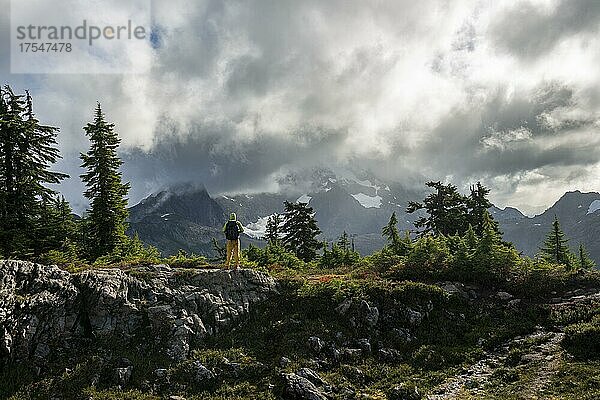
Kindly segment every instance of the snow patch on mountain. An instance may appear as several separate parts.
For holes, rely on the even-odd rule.
[[[587,214],[591,214],[599,210],[600,210],[600,200],[596,200],[592,201],[588,208]]]
[[[376,196],[369,196],[363,193],[360,193],[356,194],[352,194],[351,196],[355,199],[365,208],[380,208],[382,204],[382,197],[378,195]]]
[[[304,194],[298,198],[296,202],[299,203],[310,203],[310,200],[313,198],[307,194]]]
[[[369,180],[355,180],[357,181],[354,181],[363,186],[375,189],[376,195],[377,193],[381,187],[374,184]]]
[[[244,233],[251,237],[255,239],[263,239],[266,233],[266,228],[268,220],[274,214],[267,216],[258,218],[257,221],[244,226]]]

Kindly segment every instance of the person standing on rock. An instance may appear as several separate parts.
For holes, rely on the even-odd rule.
[[[232,257],[235,261],[235,265],[234,269],[239,268],[240,238],[239,240],[240,235],[243,231],[243,226],[237,219],[236,213],[231,213],[230,216],[229,221],[226,222],[223,228],[227,241],[226,246],[226,256],[225,267],[229,268]]]

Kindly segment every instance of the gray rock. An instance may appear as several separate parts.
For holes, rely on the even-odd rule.
[[[187,357],[191,342],[200,343],[207,337],[230,328],[245,318],[255,304],[262,302],[277,291],[275,281],[266,274],[249,269],[233,272],[222,270],[199,270],[183,275],[178,270],[163,265],[134,268],[127,272],[117,269],[92,269],[72,274],[56,267],[11,260],[0,260],[0,359],[26,360],[33,354],[42,361],[48,358],[51,349],[58,352],[74,347],[78,340],[102,337],[107,339],[116,338],[124,343],[143,328],[154,343],[164,345],[163,351],[174,360],[180,361]]]
[[[133,369],[134,368],[132,366],[124,367],[116,368],[114,371],[114,376],[116,384],[122,387],[124,387],[127,385],[131,378],[133,370]]]
[[[318,373],[313,370],[309,368],[300,368],[302,369],[298,370],[296,374],[299,376],[307,379],[314,384],[320,386],[326,384],[322,379]]]
[[[401,354],[398,350],[390,348],[380,348],[377,353],[380,360],[383,361],[392,363],[401,361],[402,359]]]
[[[282,374],[282,378],[284,382],[284,398],[292,400],[327,400],[327,398],[323,392],[307,379],[296,374]]]
[[[406,309],[406,313],[408,321],[411,325],[416,326],[420,325],[423,319],[423,316],[421,312],[414,310],[410,309]]]
[[[496,293],[496,297],[499,299],[503,301],[507,301],[513,299],[514,297],[514,296],[504,291],[500,291]]]
[[[371,353],[371,344],[369,340],[365,338],[361,339],[360,338],[357,342],[358,346],[363,352],[363,353],[367,354]]]
[[[339,314],[344,315],[347,313],[351,306],[353,302],[352,303],[352,299],[348,298],[349,299],[345,299],[341,304],[336,307],[336,310]]]
[[[289,358],[285,357],[281,357],[279,362],[279,366],[282,368],[286,368],[291,362],[291,360]]]
[[[393,387],[388,395],[388,399],[393,400],[418,400],[422,399],[422,395],[421,395],[416,387],[410,385],[404,384],[400,384]]]
[[[402,328],[394,328],[393,331],[399,341],[407,343],[410,342],[415,339],[415,338],[408,329]]]
[[[508,306],[511,307],[515,308],[517,306],[521,303],[521,299],[513,299],[508,302]]]
[[[359,359],[362,355],[362,351],[361,349],[351,348],[345,348],[341,350],[341,358],[342,358],[349,361],[354,361]]]
[[[159,369],[155,369],[153,373],[156,378],[161,379],[165,379],[168,375],[168,370],[163,368],[157,368]]]
[[[215,374],[207,368],[199,361],[195,361],[191,363],[191,370],[193,374],[194,382],[198,384],[203,384],[215,378]]]
[[[321,352],[325,346],[325,342],[321,339],[319,337],[313,336],[308,338],[308,346],[310,350],[317,354]]]
[[[374,327],[377,323],[379,319],[379,312],[378,308],[373,305],[369,304],[366,300],[362,300],[360,305],[361,315],[365,325],[370,327]]]

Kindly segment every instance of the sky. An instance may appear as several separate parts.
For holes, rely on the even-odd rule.
[[[78,211],[84,209],[78,154],[89,146],[82,127],[91,120],[96,102],[100,103],[122,139],[123,174],[132,183],[131,204],[159,188],[188,180],[206,186],[211,193],[276,191],[281,178],[296,171],[319,167],[368,171],[383,179],[416,186],[430,179],[452,182],[462,189],[479,180],[492,189],[491,200],[499,206],[514,206],[531,215],[542,211],[568,190],[600,191],[600,0],[530,0],[526,1],[470,0],[421,1],[387,0],[245,0],[148,0],[153,19],[152,38],[146,44],[150,50],[150,68],[143,73],[113,74],[10,74],[10,0],[0,0],[0,80],[20,92],[30,89],[39,120],[60,127],[59,146],[64,157],[56,167],[72,176],[59,187]],[[135,62],[141,55],[133,52],[108,56]],[[55,13],[69,13],[57,5]]]

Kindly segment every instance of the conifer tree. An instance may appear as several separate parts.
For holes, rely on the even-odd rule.
[[[580,244],[578,250],[578,266],[583,269],[591,269],[595,268],[596,264],[595,264],[594,260],[591,259],[587,250],[583,244]]]
[[[382,227],[382,235],[387,241],[389,246],[394,249],[397,248],[400,241],[399,233],[397,228],[398,220],[395,212],[393,212],[386,226]]]
[[[552,228],[545,239],[543,247],[540,250],[541,257],[547,261],[559,264],[562,264],[568,267],[572,267],[572,255],[568,246],[568,240],[561,228],[558,218],[556,216],[552,224]]]
[[[478,182],[470,188],[470,194],[466,199],[466,203],[469,209],[467,219],[477,235],[482,236],[484,229],[483,225],[484,223],[484,214],[488,213],[489,221],[492,225],[493,229],[499,234],[501,235],[498,224],[489,213],[488,209],[493,206],[487,197],[490,192],[488,188],[484,187],[480,182]]]
[[[414,224],[417,229],[420,229],[420,235],[423,236],[431,233],[435,234],[452,235],[457,233],[462,234],[465,232],[468,226],[468,211],[467,198],[459,193],[455,185],[431,181],[426,183],[427,186],[436,190],[427,196],[422,203],[413,201],[409,202],[406,212],[410,214],[422,210],[426,212],[428,216],[423,216],[417,219]]]
[[[471,249],[471,251],[476,249],[478,244],[478,239],[473,228],[471,224],[470,223],[464,238],[465,242],[465,244],[470,251]]]
[[[280,238],[280,234],[281,216],[278,214],[274,214],[268,218],[266,227],[265,240],[270,244],[277,244]]]
[[[83,195],[90,200],[90,207],[86,217],[88,224],[87,239],[91,245],[87,247],[88,258],[94,259],[110,253],[118,246],[127,240],[125,233],[128,214],[126,198],[130,185],[122,182],[122,175],[119,170],[122,163],[116,152],[121,141],[114,130],[114,125],[106,121],[100,105],[98,103],[95,113],[94,121],[86,125],[84,129],[91,142],[90,148],[86,154],[81,153],[82,165],[87,171],[81,177],[87,188]]]
[[[297,257],[306,262],[313,260],[316,256],[317,249],[321,246],[316,238],[321,232],[314,217],[314,212],[312,208],[308,206],[308,203],[292,203],[287,201],[283,204],[285,205],[284,222],[282,228],[282,239],[283,243],[287,249],[295,253]]]
[[[337,244],[340,249],[345,252],[349,251],[350,249],[350,242],[349,237],[346,231],[343,231],[342,235],[339,238]]]
[[[500,244],[500,238],[495,228],[494,222],[491,216],[487,210],[483,213],[483,220],[482,227],[483,231],[480,239],[478,242],[477,251],[481,254],[487,255],[491,254],[494,250],[494,245]]]
[[[51,211],[46,208],[56,204],[57,193],[46,185],[55,184],[69,176],[49,169],[60,157],[56,142],[58,128],[42,125],[33,112],[33,101],[28,91],[25,95],[16,95],[8,85],[0,89],[0,251],[6,256],[15,256],[25,258],[36,256],[47,250],[42,243],[45,238],[40,236],[45,232],[54,235],[61,235],[57,232],[48,232],[48,221],[44,219]]]

